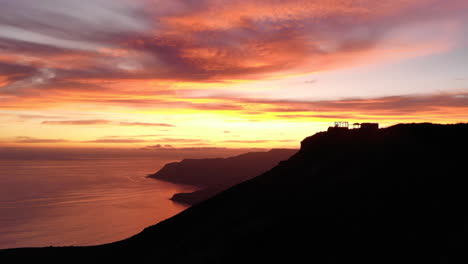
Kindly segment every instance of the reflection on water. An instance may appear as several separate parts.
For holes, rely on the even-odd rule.
[[[125,159],[48,160],[0,160],[0,248],[47,246],[82,245],[102,244],[126,238],[139,232],[144,228],[174,215],[186,208],[169,200],[173,193],[193,190],[193,187],[172,184],[145,178],[147,174],[155,172],[166,163],[171,161],[154,158],[132,158]]]

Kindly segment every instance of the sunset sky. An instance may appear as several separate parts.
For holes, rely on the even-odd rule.
[[[397,123],[418,122],[454,123],[468,121],[468,1],[464,0],[314,0],[24,0],[0,0],[0,146],[111,147],[137,147],[152,146],[157,148],[218,147],[296,147],[303,138],[326,128],[335,121],[364,122],[379,122],[383,127]]]

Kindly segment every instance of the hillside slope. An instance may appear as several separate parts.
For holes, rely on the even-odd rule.
[[[304,140],[300,152],[268,172],[229,189],[204,202],[200,203],[169,219],[146,229],[141,233],[124,241],[96,247],[70,248],[23,249],[0,251],[0,260],[20,260],[30,256],[56,263],[65,260],[80,262],[92,259],[96,261],[138,261],[144,263],[221,263],[258,262],[263,263],[280,261],[291,263],[455,263],[467,262],[464,253],[467,248],[467,223],[468,187],[465,170],[468,128],[467,124],[451,125],[409,124],[396,126],[376,131],[336,131],[319,133]]]

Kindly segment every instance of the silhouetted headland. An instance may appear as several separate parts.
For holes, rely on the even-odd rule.
[[[259,175],[269,170],[278,164],[279,162],[287,159],[297,152],[297,150],[289,149],[273,149],[267,152],[251,152],[236,156],[227,158],[195,159],[185,159],[180,162],[175,162],[167,164],[160,170],[156,173],[148,176],[148,177],[172,182],[199,186],[203,189],[190,193],[179,193],[174,195],[171,200],[182,203],[189,204],[194,204],[202,201],[234,185]]]
[[[125,261],[136,263],[266,263],[274,262],[295,263],[466,263],[468,186],[466,168],[466,151],[468,147],[468,124],[438,125],[426,124],[404,124],[382,129],[356,130],[341,129],[318,133],[303,140],[299,152],[266,173],[237,185],[206,200],[165,221],[147,228],[141,233],[122,241],[102,246],[4,250],[0,252],[0,263],[20,262],[30,258],[48,263],[100,261]]]

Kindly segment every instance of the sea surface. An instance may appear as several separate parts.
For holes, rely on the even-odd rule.
[[[147,227],[170,217],[187,208],[168,199],[175,193],[195,190],[195,187],[179,185],[147,178],[145,176],[158,170],[166,163],[174,160],[162,157],[128,157],[101,158],[45,159],[0,159],[0,248],[84,245],[93,245],[117,241],[132,236]]]

